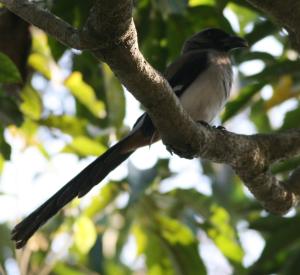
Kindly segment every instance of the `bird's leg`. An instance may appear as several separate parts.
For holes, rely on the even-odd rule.
[[[227,131],[225,127],[221,125],[217,126],[214,126],[213,124],[213,126],[206,122],[206,121],[201,120],[199,121],[195,121],[198,123],[207,128],[211,128],[219,130],[223,132],[226,132]]]
[[[198,156],[192,152],[192,149],[188,149],[186,150],[187,146],[188,147],[190,146],[187,144],[183,147],[186,149],[176,148],[169,144],[165,144],[166,148],[171,155],[175,154],[174,153],[179,156],[188,159],[192,159]]]
[[[210,124],[203,120],[199,120],[195,122],[207,128],[211,128],[212,126]]]

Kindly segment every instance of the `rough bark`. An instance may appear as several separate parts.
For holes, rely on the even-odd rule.
[[[241,178],[256,197],[268,211],[279,214],[284,214],[293,206],[297,204],[300,193],[300,172],[296,171],[286,182],[281,182],[269,172],[269,168],[272,163],[292,157],[300,154],[300,129],[290,130],[282,133],[251,135],[253,136],[240,135],[196,124],[191,119],[182,108],[166,80],[145,60],[138,47],[136,30],[132,18],[132,0],[98,0],[92,9],[83,30],[77,30],[45,10],[39,9],[25,0],[0,0],[8,9],[47,32],[63,43],[71,47],[79,49],[85,48],[90,50],[98,59],[106,62],[112,69],[119,79],[127,88],[145,107],[153,120],[161,135],[163,142],[178,155],[189,158],[197,156],[217,162],[226,163],[232,166],[235,171]],[[255,5],[267,9],[267,6],[259,6],[261,3],[270,4],[282,10],[282,4],[279,8],[279,1],[248,0]],[[283,26],[288,27],[290,32],[300,35],[298,27],[289,24],[287,19],[277,19],[278,22],[285,22]],[[271,14],[269,9],[267,13],[275,17],[275,11]],[[299,6],[295,4],[295,9]]]

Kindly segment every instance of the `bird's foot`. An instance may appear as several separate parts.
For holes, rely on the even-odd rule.
[[[227,131],[225,127],[221,125],[217,126],[213,126],[208,123],[205,121],[204,121],[200,120],[202,121],[198,121],[196,122],[207,128],[211,128],[219,130],[223,132],[227,132]]]
[[[193,159],[193,158],[197,157],[193,152],[192,147],[190,150],[188,144],[182,148],[175,147],[171,145],[167,144],[165,144],[167,149],[172,156],[175,152],[175,154],[183,158],[189,159]]]
[[[211,125],[205,121],[201,120],[195,122],[207,128],[213,127]]]
[[[223,132],[227,132],[227,130],[224,126],[220,125],[218,126],[214,126],[215,128]]]

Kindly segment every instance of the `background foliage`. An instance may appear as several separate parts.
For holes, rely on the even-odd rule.
[[[15,251],[8,232],[13,224],[6,222],[0,225],[0,273],[8,271],[9,263],[16,262],[22,274],[54,274],[58,275],[101,274],[215,274],[292,274],[296,270],[300,270],[300,215],[292,213],[287,217],[278,217],[267,214],[245,189],[240,181],[229,168],[199,160],[199,165],[210,181],[212,192],[208,195],[191,188],[174,188],[166,192],[160,190],[160,181],[173,176],[169,166],[169,159],[159,159],[153,168],[141,171],[131,166],[128,176],[118,181],[109,182],[83,206],[77,199],[38,232],[23,251]],[[22,139],[23,149],[34,146],[49,160],[56,154],[74,154],[81,158],[100,155],[115,140],[127,133],[128,126],[124,125],[125,109],[125,96],[122,87],[107,65],[97,63],[89,53],[76,52],[66,48],[41,31],[31,27],[30,38],[25,37],[24,42],[30,50],[21,54],[29,66],[24,69],[4,44],[4,39],[0,44],[0,164],[0,170],[5,169],[5,164],[11,158],[11,146],[7,136]],[[249,52],[237,52],[234,57],[239,80],[235,93],[220,118],[225,127],[240,117],[257,132],[278,131],[298,126],[300,113],[299,100],[300,64],[295,53],[290,47],[285,32],[262,14],[243,1],[211,0],[136,0],[134,15],[141,50],[152,65],[161,72],[179,54],[182,43],[190,35],[206,27],[217,26],[229,32],[234,30],[247,39],[251,47],[267,38],[273,38],[283,47],[279,55],[270,54],[267,47],[264,51],[256,51],[254,46]],[[93,1],[38,1],[74,26],[82,26]],[[243,231],[258,233],[265,248],[255,261],[247,263],[244,257],[251,245],[251,239],[245,242]],[[300,165],[300,159],[296,158],[273,166],[273,172],[284,178],[291,170]],[[44,141],[45,136],[64,141],[64,147],[58,152],[49,151]],[[60,109],[51,109],[47,103],[48,92],[54,93],[60,101]],[[216,254],[225,262],[223,272],[216,271],[209,258],[214,258]],[[272,114],[281,113],[282,121],[272,121]],[[216,252],[209,251],[207,243],[214,247]],[[126,202],[121,205],[117,202],[126,197]],[[47,84],[41,88],[37,79]],[[228,18],[236,18],[238,22],[230,22]],[[21,36],[16,30],[12,37]],[[66,93],[59,94],[62,86]],[[58,249],[56,243],[64,244]],[[0,199],[6,195],[0,192]]]

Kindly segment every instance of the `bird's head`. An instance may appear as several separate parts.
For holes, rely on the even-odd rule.
[[[247,41],[237,36],[229,34],[222,30],[217,28],[208,28],[194,35],[185,41],[182,52],[184,53],[195,50],[206,50],[211,49],[222,52],[228,52],[235,49],[248,47]]]

